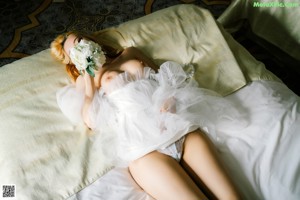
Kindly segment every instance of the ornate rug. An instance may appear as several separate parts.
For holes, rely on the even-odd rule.
[[[144,16],[158,10],[178,4],[191,3],[210,9],[216,17],[222,13],[230,2],[229,0],[214,1],[210,0],[144,0],[78,0],[13,0],[9,1],[0,1],[0,17],[1,21],[0,26],[0,66],[9,63],[26,56],[34,54],[49,47],[50,42],[59,34],[72,30],[78,30],[86,32],[91,32],[100,30],[108,27],[117,25],[129,20]]]

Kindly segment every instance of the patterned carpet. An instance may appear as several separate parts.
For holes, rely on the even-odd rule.
[[[48,48],[51,41],[59,34],[71,30],[80,30],[86,32],[91,32],[114,26],[133,19],[149,14],[153,12],[174,5],[191,3],[209,9],[216,19],[225,10],[230,3],[230,0],[108,0],[28,0],[24,1],[20,0],[12,0],[8,1],[0,0],[0,67],[6,64]],[[273,57],[265,52],[261,47],[244,37],[240,33],[237,39],[258,59],[265,63],[268,69],[269,69],[278,76],[293,90],[299,95],[300,92],[297,86],[298,75],[285,68],[280,67],[277,62],[273,62]]]
[[[183,1],[175,0],[112,0],[46,0],[28,0],[24,1],[18,0],[0,1],[0,8],[1,25],[0,34],[0,66],[11,62],[23,57],[36,53],[49,47],[50,43],[56,35],[71,30],[79,30],[87,32],[92,32],[123,23],[123,22],[143,16],[157,10],[178,4],[191,3],[211,9],[214,15],[219,16],[229,3],[229,1],[187,0]]]

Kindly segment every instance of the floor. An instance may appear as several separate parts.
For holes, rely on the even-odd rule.
[[[188,3],[195,4],[210,9],[216,17],[220,15],[229,4],[228,0],[219,1],[199,0],[108,0],[53,0],[13,0],[9,1],[0,1],[0,65],[1,66],[26,56],[31,55],[47,48],[55,36],[70,30],[79,30],[87,33],[100,30],[108,27],[115,26],[122,23],[151,13],[164,8],[174,5]]]

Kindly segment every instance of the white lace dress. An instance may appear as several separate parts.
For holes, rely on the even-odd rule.
[[[195,81],[187,76],[183,70],[181,65],[173,62],[166,62],[161,65],[158,73],[147,67],[138,73],[134,75],[125,72],[120,74],[110,82],[109,86],[102,88],[96,92],[89,114],[92,124],[92,129],[99,132],[105,137],[107,142],[105,149],[117,158],[117,163],[125,164],[155,150],[162,150],[180,139],[188,133],[198,128],[208,132],[213,138],[217,129],[224,129],[231,127],[238,128],[244,126],[243,122],[239,120],[241,114],[230,103],[213,91],[199,88]],[[81,120],[79,115],[83,99],[82,94],[78,94],[72,86],[67,87],[58,92],[58,102],[63,112],[75,122]],[[73,101],[73,105],[67,102]],[[162,111],[163,106],[166,110]],[[71,105],[73,108],[67,108]],[[77,103],[74,102],[76,98]]]

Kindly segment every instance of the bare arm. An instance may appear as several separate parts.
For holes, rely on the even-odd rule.
[[[84,74],[85,90],[85,94],[84,103],[82,109],[82,114],[83,120],[88,127],[91,127],[91,122],[88,113],[89,108],[93,100],[95,91],[94,78],[92,77],[87,73]]]

